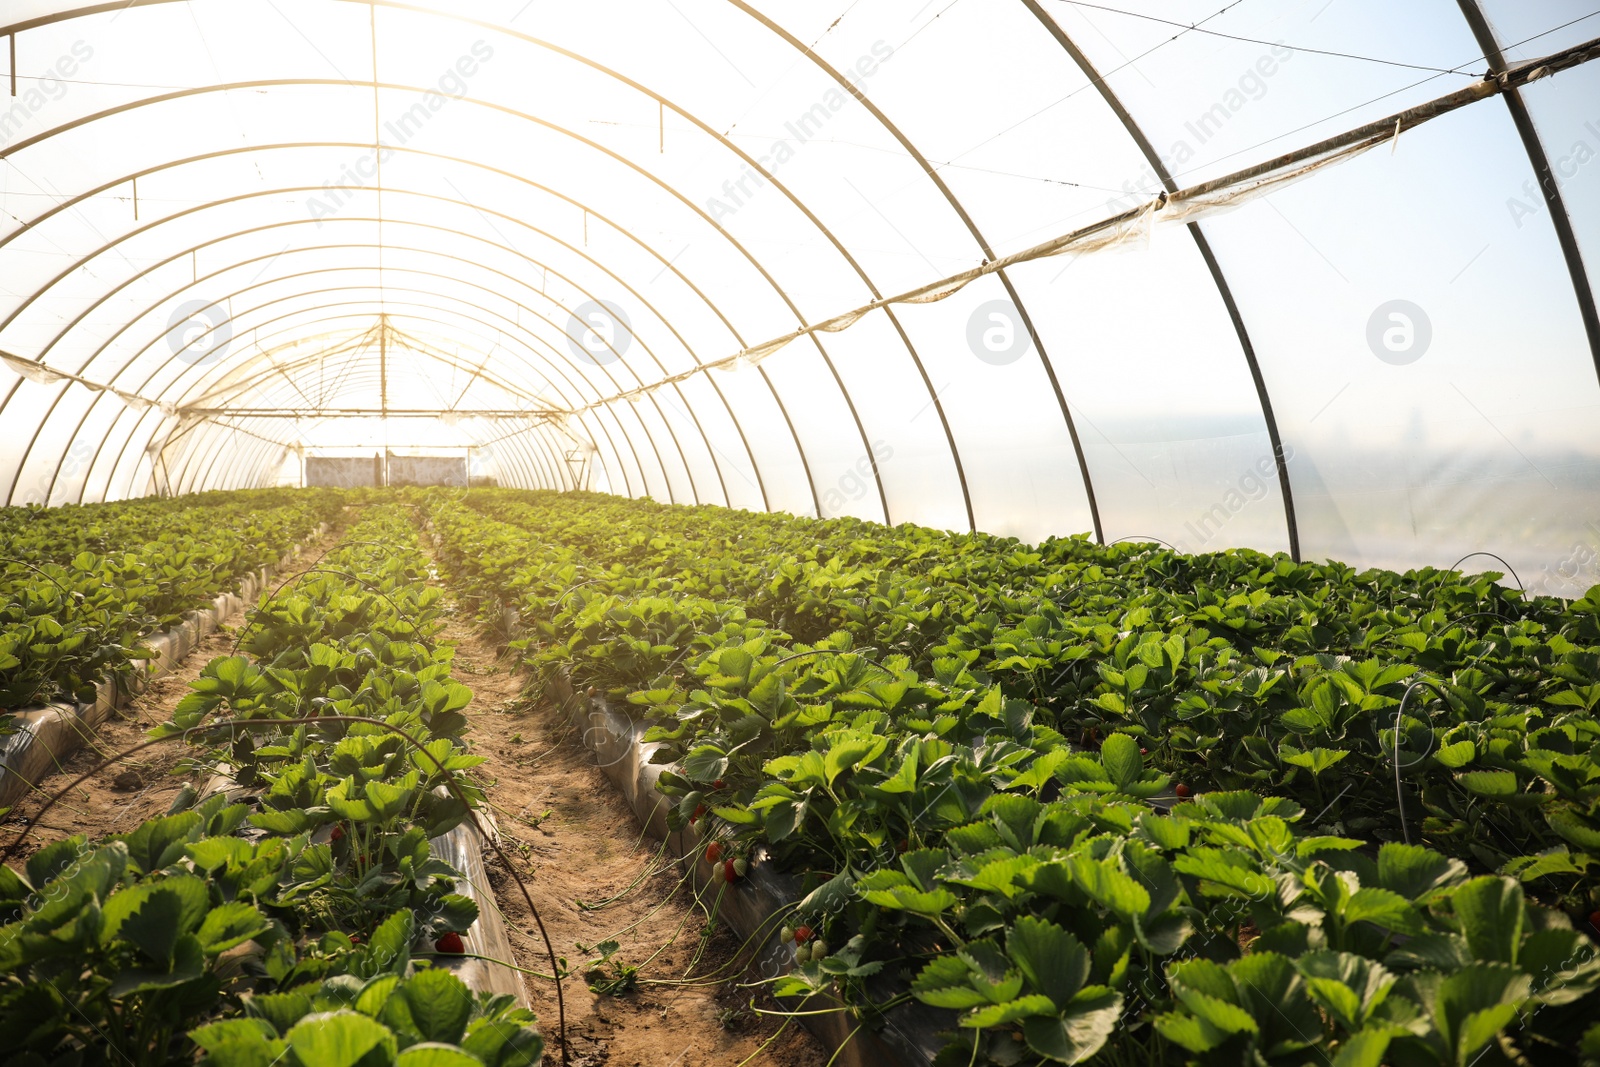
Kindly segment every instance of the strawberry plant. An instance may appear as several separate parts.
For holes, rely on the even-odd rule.
[[[533,624],[516,646],[541,677],[562,674],[649,719],[674,829],[689,826],[792,870],[827,901],[831,951],[818,962],[800,938],[784,994],[834,990],[868,1015],[910,996],[952,1011],[948,1062],[993,1061],[1462,1063],[1481,1055],[1517,1062],[1570,1062],[1600,1039],[1583,1035],[1596,996],[1592,942],[1577,929],[1600,903],[1599,635],[1592,603],[1525,597],[1485,576],[1424,568],[1402,574],[1233,551],[1192,557],[1146,545],[1054,539],[1033,547],[996,537],[657,505],[595,496],[488,492],[469,501],[424,497],[452,578],[492,616],[511,605]],[[1517,941],[1488,939],[1477,915],[1518,929]]]
[[[206,775],[224,767],[241,788],[238,802],[181,794],[172,814],[98,843],[72,838],[40,849],[21,872],[0,867],[0,1027],[15,1063],[259,1064],[522,1064],[539,1062],[543,1046],[532,1015],[505,997],[474,996],[453,974],[428,968],[429,961],[465,952],[461,935],[477,920],[477,904],[455,891],[462,875],[432,855],[428,840],[460,823],[483,795],[463,774],[479,762],[462,739],[471,692],[449,676],[450,650],[438,644],[440,594],[415,561],[415,529],[401,508],[378,508],[351,530],[347,541],[302,579],[269,597],[238,638],[243,654],[211,661],[154,739],[225,740],[193,749],[188,768]],[[253,729],[220,729],[223,721],[249,722]]]

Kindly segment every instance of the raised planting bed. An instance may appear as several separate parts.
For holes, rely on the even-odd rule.
[[[52,702],[9,713],[17,732],[0,737],[0,808],[10,807],[60,765],[61,761],[93,738],[95,729],[116,709],[126,705],[150,683],[173,672],[188,655],[231,616],[255,603],[271,584],[275,568],[264,567],[243,577],[236,591],[218,594],[208,607],[185,612],[180,623],[139,642],[152,653],[134,688],[111,677],[96,684],[93,702]],[[326,524],[319,524],[309,537],[314,540],[326,533]],[[299,555],[300,546],[292,547],[286,558],[292,559]]]
[[[399,1067],[439,1064],[520,1067],[539,1062],[544,1044],[512,968],[464,958],[474,952],[509,963],[509,948],[481,867],[484,843],[470,824],[485,795],[465,773],[479,762],[463,741],[472,692],[450,676],[451,651],[439,644],[441,598],[417,560],[415,528],[403,508],[373,506],[322,565],[262,605],[238,640],[239,654],[213,658],[146,744],[189,745],[187,760],[219,786],[206,797],[184,789],[166,817],[148,820],[127,835],[57,840],[0,872],[0,1042],[9,1063],[114,1062],[139,1067],[198,1062],[227,1067],[284,1062]]]
[[[464,946],[460,955],[431,955],[433,966],[452,971],[475,993],[510,996],[520,1008],[532,1007],[483,861],[491,838],[498,838],[498,830],[491,811],[481,807],[474,814],[483,831],[467,821],[429,840],[431,854],[463,875],[456,883],[456,893],[474,902],[478,918],[460,935]],[[201,801],[212,795],[224,795],[229,803],[249,802],[254,799],[232,779],[227,767],[220,767],[198,797]],[[312,844],[330,844],[333,839],[333,827],[323,827],[311,836]],[[265,836],[261,831],[246,828],[240,836],[259,840]],[[432,946],[417,944],[412,949],[428,953]]]
[[[796,951],[779,936],[785,918],[806,895],[797,880],[775,869],[758,849],[746,875],[725,888],[713,881],[712,868],[702,860],[707,844],[714,839],[712,818],[701,820],[695,826],[675,831],[668,827],[667,813],[677,804],[655,787],[664,768],[649,761],[660,745],[642,741],[647,726],[612,708],[603,697],[578,694],[566,678],[557,678],[546,692],[578,730],[582,745],[594,752],[599,766],[624,797],[641,823],[656,839],[662,839],[692,879],[697,891],[716,900],[716,917],[726,922],[742,940],[757,947],[746,972],[767,979],[791,970]],[[956,1027],[956,1014],[909,1002],[888,1012],[876,1029],[864,1027],[838,1001],[823,994],[802,1005],[799,998],[787,998],[786,1008],[821,1013],[800,1015],[797,1020],[814,1034],[829,1052],[839,1051],[832,1063],[840,1067],[920,1067],[931,1063],[944,1043],[936,1033]]]

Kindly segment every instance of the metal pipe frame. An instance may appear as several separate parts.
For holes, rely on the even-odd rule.
[[[529,344],[519,337],[517,331],[523,329],[520,325],[492,310],[474,304],[470,305],[480,316],[486,316],[490,319],[497,318],[512,326],[512,331],[508,336],[513,340],[522,344]],[[618,472],[622,475],[626,487],[627,484],[627,471],[621,460],[621,452],[617,447],[603,421],[597,419],[596,423],[616,459]],[[343,314],[312,321],[312,325],[343,320],[349,318],[359,318],[365,322],[372,313],[367,311],[355,312],[346,310]],[[416,319],[449,328],[458,324],[445,320],[424,316],[408,311],[402,316],[408,319]],[[443,314],[459,315],[469,321],[487,324],[487,319],[480,319],[469,313],[447,308],[439,308],[430,305],[428,309],[438,311]],[[112,467],[113,472],[121,463],[122,456],[131,442],[135,430],[130,430],[129,438],[125,441]],[[280,317],[262,325],[321,309],[302,309]],[[155,409],[151,409],[139,414],[134,426],[146,419]],[[591,444],[599,452],[598,442],[586,427]],[[146,437],[146,441],[152,439],[159,428],[159,422]],[[328,307],[348,308],[348,304],[335,304]],[[91,468],[98,463],[98,451],[91,463]],[[110,428],[105,439],[110,440]],[[118,420],[126,410],[117,415]],[[269,340],[276,336],[269,334]],[[466,303],[458,298],[457,302]],[[112,429],[116,425],[114,419]]]
[[[261,232],[279,227],[311,224],[322,220],[304,219],[296,219],[261,227],[256,227],[219,237],[182,251],[135,274],[104,294],[101,298],[82,312],[58,332],[45,347],[43,354],[47,355],[62,338],[104,303],[123,289],[146,276],[186,256],[190,255],[196,250],[241,236]],[[241,264],[230,264],[229,266],[213,272],[202,279],[196,279],[160,301],[153,304],[136,318],[131,320],[122,327],[84,362],[84,369],[89,369],[97,357],[121,336],[133,323],[138,321],[148,314],[153,308],[176,298],[188,289],[193,287],[201,282],[210,280],[214,277],[231,269],[234,269]],[[443,232],[449,235],[468,240],[473,240],[490,245],[492,247],[508,251],[513,255],[521,258],[533,265],[543,269],[543,264],[514,249],[510,249],[505,246],[476,235],[446,227],[409,220],[390,220],[394,223],[417,227],[423,229]],[[664,464],[660,458],[659,447],[655,445],[654,438],[641,421],[640,425],[646,434],[646,438],[656,450],[657,463],[662,473],[663,481],[667,483],[669,496],[672,492]],[[419,255],[435,255],[455,259],[460,262],[471,262],[461,260],[460,257],[451,257],[444,253],[437,253],[432,250],[417,248],[405,248],[406,251],[414,252]],[[334,221],[371,224],[377,220],[369,217],[342,217]],[[592,294],[563,275],[558,274],[562,279],[592,298]],[[504,272],[494,271],[519,285],[523,285],[533,291],[537,291],[509,275],[505,275]],[[123,366],[128,366],[148,349],[148,344]],[[511,303],[518,303],[503,294],[487,289]],[[121,240],[125,240],[130,234],[108,244],[107,248],[115,247]],[[645,344],[646,351],[650,353],[652,359],[660,365],[649,345]],[[571,361],[557,351],[553,345],[552,350],[570,365]],[[560,308],[560,305],[542,292],[540,295]],[[615,383],[615,378],[608,369],[605,376]],[[5,324],[0,324],[0,330],[16,317],[14,312],[12,319],[8,319]],[[699,425],[698,420],[695,420],[697,429],[700,429],[703,438],[705,437],[703,429]],[[532,314],[532,309],[524,305],[517,305]],[[289,254],[285,251],[275,254],[273,258],[279,255]],[[563,308],[571,316],[572,309]],[[22,462],[26,462],[27,453],[26,451]],[[146,378],[146,382],[141,384],[139,389],[149,382]],[[641,477],[643,477],[643,469],[641,465],[640,470]],[[706,446],[710,452],[709,439]],[[687,471],[687,462],[684,458],[685,467]],[[152,340],[149,344],[154,344],[156,340]],[[30,441],[29,450],[31,451],[32,445]],[[254,262],[260,260],[252,260],[246,262]],[[635,372],[636,381],[639,378]],[[682,457],[680,445],[680,459]],[[39,426],[43,426],[42,420]],[[672,432],[669,425],[668,430]],[[663,417],[663,422],[667,421]],[[713,466],[715,462],[713,457]],[[581,390],[577,391],[581,394]]]
[[[1574,289],[1597,374],[1600,378],[1600,320],[1582,256],[1545,153],[1525,107],[1515,88],[1503,94],[1545,197]],[[1285,520],[1292,556],[1300,558],[1299,535],[1289,474],[1270,396],[1243,318],[1223,272],[1197,223],[1188,226],[1232,322],[1255,387],[1274,453],[1285,510]],[[950,192],[938,174],[895,126],[846,80],[788,32],[740,0],[728,0],[734,6],[750,16],[818,66],[864,106],[904,146],[963,221],[988,256],[988,246],[961,204]],[[352,0],[373,8],[384,7],[470,24],[550,50],[614,78],[657,101],[661,105],[726,144],[726,140],[690,113],[663,97],[588,58],[493,23],[392,0]],[[1023,2],[1085,74],[1120,121],[1169,192],[1174,190],[1173,181],[1139,126],[1081,52],[1056,23],[1043,12],[1035,0]],[[999,274],[1039,350],[1073,442],[1095,526],[1096,536],[1103,542],[1104,534],[1095,500],[1092,480],[1064,393],[1025,308],[1008,279]],[[30,28],[95,13],[176,2],[184,0],[121,0],[28,20],[0,28],[0,33],[14,34]],[[1458,0],[1459,7],[1496,71],[1504,69],[1504,59],[1476,0]],[[931,402],[938,407],[960,480],[970,522],[972,507],[958,450],[936,393]],[[726,146],[778,188],[833,241],[832,234],[780,183],[731,144]],[[856,420],[857,429],[865,442],[865,432],[849,392],[820,344],[818,348]],[[898,321],[894,321],[930,393],[934,393],[927,375]],[[874,460],[873,466],[886,521],[890,520],[886,494]],[[803,448],[799,452],[815,499],[817,490]],[[612,152],[567,131],[562,131],[625,163]],[[762,275],[787,302],[787,295],[764,270]],[[785,408],[784,414],[798,447],[798,436]],[[835,246],[854,268],[855,264],[841,245],[834,241]],[[856,267],[864,282],[876,294],[869,279]],[[783,404],[774,385],[768,380],[781,409]],[[749,452],[759,477],[761,463]],[[707,218],[707,222],[726,236],[726,231]],[[374,79],[373,88],[391,87]],[[647,175],[665,188],[664,182]]]
[[[257,227],[219,237],[188,249],[183,250],[166,260],[161,261],[135,274],[120,284],[103,295],[99,300],[92,304],[72,320],[57,333],[45,347],[43,351],[43,356],[47,356],[57,343],[105,302],[122,290],[135,282],[175,261],[191,254],[201,248],[205,247],[238,237],[271,229],[281,226],[300,225],[308,224],[317,222],[322,220],[302,219],[297,219],[285,222],[262,227]],[[232,269],[235,264],[206,276],[206,279],[196,279],[191,281],[188,285],[181,288],[176,292],[152,305],[143,312],[136,318],[131,320],[121,328],[86,360],[84,361],[83,369],[87,369],[91,368],[94,361],[103,352],[113,343],[135,322],[139,321],[155,307],[174,299],[188,289],[197,285],[203,280],[209,280],[217,275],[229,269]],[[476,240],[498,249],[504,249],[536,266],[543,268],[543,264],[514,249],[506,249],[505,245],[498,244],[482,237],[447,227],[443,227],[432,224],[417,222],[410,220],[391,220],[396,224],[400,224],[418,227],[424,229],[437,231],[446,233],[446,234],[468,240]],[[669,497],[673,496],[669,477],[666,472],[665,464],[660,457],[659,446],[654,442],[654,437],[644,425],[641,419],[641,428],[646,434],[646,439],[651,442],[652,446],[655,450],[657,464],[662,473],[662,479],[667,485]],[[376,220],[369,217],[342,217],[333,221],[340,221],[356,223],[374,223]],[[109,243],[103,251],[108,250],[135,234],[130,234]],[[564,275],[559,275],[565,281],[577,288],[586,295],[593,296],[580,286],[578,286]],[[436,254],[430,250],[418,249],[406,249],[409,251],[413,251],[420,255]],[[0,325],[0,330],[3,330],[5,325],[8,325],[22,309],[18,309],[13,315]],[[525,284],[501,272],[495,271],[508,279],[520,284]],[[613,381],[614,386],[616,381],[614,377],[608,369],[605,376]],[[148,349],[149,345],[139,351],[133,358],[136,359]],[[29,451],[31,451],[32,443],[30,442],[29,449],[24,453],[23,462],[25,463]],[[652,350],[649,349],[648,345],[645,345],[646,351],[650,353],[652,360],[656,359]],[[543,293],[539,294],[552,303],[557,303]],[[524,310],[528,310],[532,315],[532,309],[519,304]],[[572,314],[572,309],[562,308],[568,312],[569,316]],[[83,262],[89,262],[94,257],[90,257]],[[686,471],[688,461],[684,460]],[[643,478],[643,471],[641,466],[640,473]],[[455,258],[460,262],[460,257],[448,257]],[[435,253],[439,255],[446,255],[443,253]],[[553,345],[551,351],[556,351]],[[680,444],[680,459],[682,457]],[[42,420],[39,427],[44,425]],[[636,380],[638,380],[637,374],[635,373]],[[531,290],[532,286],[526,286]],[[674,440],[676,443],[676,437],[674,434]],[[691,487],[692,485],[692,474],[691,477]],[[633,370],[630,366],[629,371]],[[558,303],[556,306],[561,307]],[[509,301],[515,303],[517,301]],[[659,361],[655,360],[659,365]],[[703,428],[701,431],[703,436]]]
[[[1255,389],[1272,448],[1283,503],[1290,556],[1298,563],[1301,559],[1299,533],[1286,457],[1271,399],[1251,338],[1229,284],[1198,222],[1189,222],[1187,226],[1228,313],[1236,334]],[[1044,11],[1037,0],[1023,0],[1023,4],[1047,30],[1091,84],[1124,127],[1148,165],[1157,176],[1168,194],[1176,192],[1179,186],[1149,139],[1104,78],[1056,21]]]

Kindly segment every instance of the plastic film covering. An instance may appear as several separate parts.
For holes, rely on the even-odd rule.
[[[988,530],[1029,539],[1065,534],[1158,539],[1193,552],[1236,546],[1389,566],[1446,565],[1474,550],[1503,554],[1532,587],[1569,596],[1600,580],[1600,329],[1591,263],[1600,241],[1600,16],[1564,0],[1239,4],[1057,0],[856,3],[608,0],[555,6],[512,0],[139,0],[102,4],[13,0],[0,15],[0,197],[0,484],[9,503],[61,503],[361,476],[606,491],[667,501]]]

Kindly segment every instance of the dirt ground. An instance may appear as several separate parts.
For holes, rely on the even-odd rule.
[[[173,773],[187,751],[184,745],[176,742],[152,747],[117,761],[73,788],[52,807],[11,862],[16,863],[49,842],[80,833],[93,838],[130,831],[145,820],[165,814],[176,794],[190,781],[199,789],[205,782]],[[229,654],[245,617],[245,609],[233,614],[188,655],[174,672],[151,683],[147,690],[110,715],[97,729],[92,742],[65,758],[57,771],[37,784],[38,788],[16,804],[0,828],[0,844],[8,844],[24,823],[43,808],[46,798],[104,760],[142,743],[148,730],[169,719],[178,701],[190,691],[188,685],[214,657]],[[337,544],[341,533],[333,531],[316,541],[304,544],[298,556],[275,570],[271,589],[311,568],[318,558]]]
[[[706,928],[705,913],[691,907],[687,887],[672,895],[680,877],[676,863],[657,859],[659,843],[641,835],[637,819],[562,717],[550,705],[521,696],[526,679],[459,615],[448,626],[445,637],[457,646],[454,675],[474,690],[474,725],[468,736],[488,762],[480,767],[506,852],[538,908],[556,950],[577,973],[563,983],[573,1067],[823,1067],[827,1059],[819,1043],[795,1022],[763,1049],[783,1021],[750,1011],[753,990],[737,988],[741,976],[732,964],[738,941],[725,926],[716,926],[691,977],[713,976],[713,981],[682,984]],[[520,967],[550,973],[547,952],[512,877],[497,857],[489,856],[488,867]],[[583,964],[598,955],[591,947],[610,938],[621,943],[615,959],[638,966],[670,940],[677,929],[677,939],[641,971],[636,990],[617,996],[591,993],[582,975]],[[556,1002],[550,981],[524,977],[549,1045],[546,1064],[560,1063],[555,1050]],[[617,903],[593,911],[578,907],[577,901],[597,902],[628,890]],[[755,1007],[773,1011],[771,999],[761,995]]]

